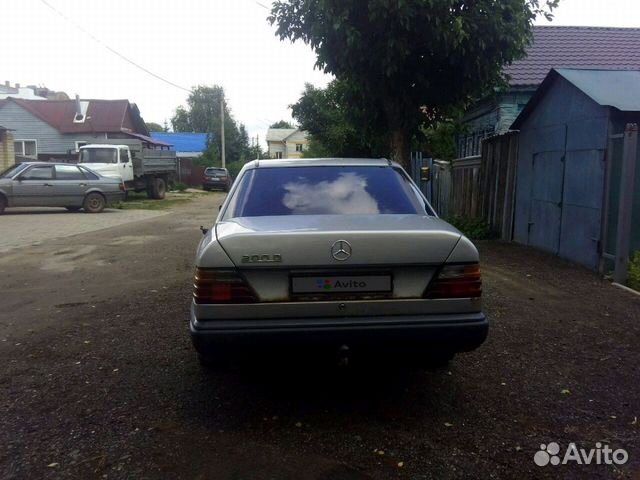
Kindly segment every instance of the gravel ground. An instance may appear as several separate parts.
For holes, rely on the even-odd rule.
[[[187,332],[193,252],[200,237],[197,225],[211,223],[222,195],[212,195],[175,209],[168,215],[49,243],[47,247],[26,247],[0,257],[0,408],[0,478],[80,478],[316,479],[601,478],[640,478],[640,339],[640,298],[617,289],[590,272],[528,248],[496,243],[482,244],[486,308],[492,323],[489,341],[476,352],[460,355],[445,369],[406,368],[381,362],[343,367],[291,358],[218,373],[203,372],[197,363]],[[590,449],[599,441],[627,451],[631,460],[625,465],[566,465],[539,467],[532,461],[541,444],[550,442]]]

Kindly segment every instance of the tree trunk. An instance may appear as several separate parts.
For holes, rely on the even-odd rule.
[[[410,145],[410,136],[406,130],[402,129],[394,129],[391,133],[391,158],[402,166],[405,170],[410,171],[410,158],[411,154]]]
[[[408,129],[406,128],[407,110],[402,108],[400,104],[389,94],[383,102],[387,125],[390,131],[391,155],[392,160],[397,161],[405,170],[410,171],[410,158],[411,136]]]

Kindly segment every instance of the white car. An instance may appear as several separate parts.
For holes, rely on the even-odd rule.
[[[197,253],[190,327],[192,339],[202,364],[210,366],[243,349],[295,347],[346,349],[355,354],[360,350],[415,352],[425,357],[447,361],[457,352],[474,350],[487,338],[488,322],[481,309],[481,281],[478,252],[472,243],[452,226],[439,218],[401,166],[385,159],[298,159],[255,161],[244,166],[225,201],[213,227],[205,232]]]

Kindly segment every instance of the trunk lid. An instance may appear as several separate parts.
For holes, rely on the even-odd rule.
[[[353,266],[440,264],[446,260],[460,238],[461,233],[445,222],[435,217],[415,215],[298,215],[238,218],[218,223],[216,227],[217,240],[235,265],[240,268],[291,268],[310,267],[337,268]],[[350,255],[342,253],[335,256],[343,260],[336,259],[334,255],[342,246]],[[348,242],[347,246],[335,242]]]

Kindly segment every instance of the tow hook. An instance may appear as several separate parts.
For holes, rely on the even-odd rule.
[[[338,365],[342,367],[347,367],[349,364],[349,354],[350,348],[346,345],[342,345],[338,350]]]

